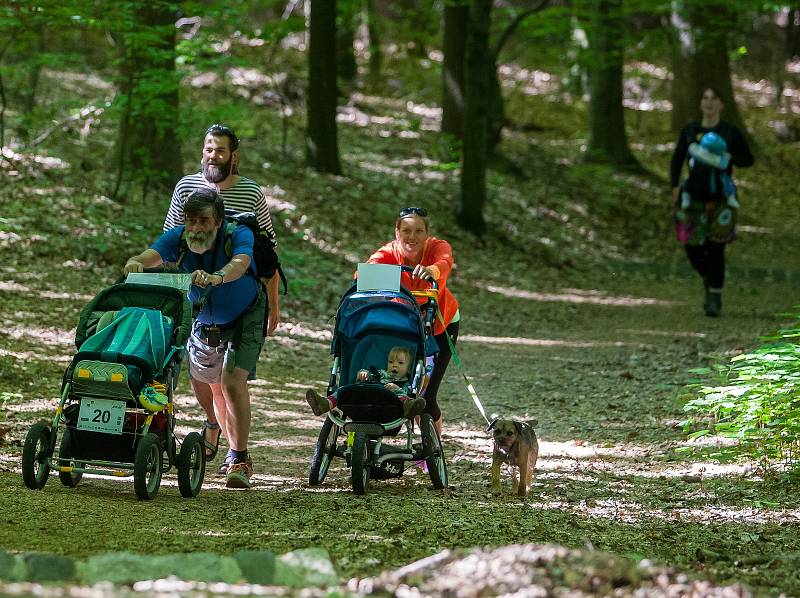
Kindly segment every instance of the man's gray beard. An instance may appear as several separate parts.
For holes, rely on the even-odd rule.
[[[212,248],[216,239],[216,231],[212,232],[214,233],[209,233],[207,237],[205,242],[198,243],[198,240],[191,240],[190,236],[187,234],[186,240],[189,248],[193,253],[200,254],[204,253]]]
[[[204,179],[205,178],[208,182],[214,183],[218,183],[226,179],[229,175],[231,171],[232,161],[232,156],[226,163],[219,166],[212,165],[204,161],[202,165]]]

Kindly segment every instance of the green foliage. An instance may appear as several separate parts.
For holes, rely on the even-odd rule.
[[[23,396],[19,393],[3,391],[0,394],[0,422],[4,421],[7,417],[11,403],[18,403],[22,402]]]
[[[743,458],[757,460],[765,472],[774,473],[776,469],[795,471],[800,470],[800,346],[795,341],[800,335],[800,327],[780,330],[776,335],[764,339],[765,343],[753,351],[733,357],[727,367],[717,367],[715,385],[700,385],[698,396],[686,403],[684,410],[691,415],[684,423],[690,439],[713,435],[734,440],[734,444],[721,447],[704,448],[700,451],[720,461],[730,461]],[[711,369],[692,370],[697,374],[711,374]]]

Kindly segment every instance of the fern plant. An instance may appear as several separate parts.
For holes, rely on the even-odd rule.
[[[683,424],[691,439],[709,435],[717,435],[734,441],[724,446],[704,447],[698,450],[719,461],[750,460],[757,461],[765,474],[783,471],[800,472],[800,345],[794,343],[800,335],[799,327],[779,331],[775,336],[762,338],[763,344],[753,351],[733,357],[728,365],[716,368],[716,383],[696,385],[694,397],[686,403],[684,410],[689,416]],[[710,374],[713,370],[705,369],[693,372]]]

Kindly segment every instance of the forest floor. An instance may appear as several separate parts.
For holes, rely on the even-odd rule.
[[[711,354],[731,354],[753,345],[759,333],[777,327],[795,284],[731,279],[721,319],[709,319],[700,312],[700,282],[689,276],[660,279],[642,276],[581,277],[556,288],[510,286],[492,291],[462,288],[465,322],[458,349],[488,413],[538,418],[540,451],[535,482],[527,499],[512,498],[507,475],[502,496],[493,496],[488,485],[492,443],[454,365],[440,393],[445,414],[444,440],[451,485],[446,491],[435,491],[422,471],[411,466],[400,480],[373,481],[370,494],[356,497],[350,490],[349,470],[337,459],[321,487],[308,487],[307,465],[322,421],[310,415],[303,396],[306,387],[325,388],[330,328],[322,321],[287,321],[267,343],[257,381],[252,384],[254,487],[250,492],[225,490],[223,477],[214,474],[218,460],[210,464],[203,490],[195,500],[180,499],[174,473],[165,475],[159,496],[150,503],[137,502],[129,481],[87,478],[75,489],[61,487],[56,478],[38,493],[23,488],[19,467],[21,443],[28,425],[50,414],[57,403],[60,374],[71,354],[69,329],[59,322],[73,322],[90,286],[66,289],[59,277],[27,281],[24,271],[5,272],[4,295],[15,298],[15,326],[10,327],[7,309],[0,350],[20,363],[18,385],[41,389],[8,404],[8,431],[0,455],[1,550],[42,551],[82,557],[107,551],[228,553],[245,548],[268,548],[279,553],[306,546],[326,547],[343,579],[370,576],[446,549],[526,543],[553,543],[575,548],[588,546],[638,560],[646,558],[721,582],[740,581],[766,593],[800,594],[798,529],[800,514],[792,485],[761,480],[752,469],[701,462],[676,455],[675,448],[687,444],[678,422],[683,418],[678,396],[691,368],[707,362]],[[200,428],[202,417],[184,379],[177,394],[179,437]],[[476,335],[468,318],[481,306],[489,327]],[[514,327],[504,324],[513,313]]]
[[[395,123],[369,119],[383,109],[367,98],[352,107],[367,118],[364,129],[341,127],[347,176],[326,178],[303,169],[299,150],[282,160],[272,149],[250,146],[247,165],[267,186],[291,283],[277,334],[268,339],[252,386],[254,486],[251,491],[229,491],[215,471],[224,450],[209,467],[201,494],[191,501],[180,497],[174,472],[166,475],[155,501],[137,502],[130,481],[87,476],[77,488],[64,488],[54,478],[38,493],[24,488],[20,473],[21,444],[31,423],[52,418],[64,369],[74,352],[73,337],[80,307],[113,281],[123,262],[159,231],[167,203],[131,199],[118,204],[103,196],[93,174],[44,160],[10,178],[3,197],[0,338],[0,415],[0,549],[14,553],[47,552],[80,558],[112,551],[158,554],[269,549],[277,554],[312,546],[327,549],[343,583],[381,574],[447,549],[494,548],[517,544],[557,544],[572,549],[607,551],[636,564],[648,561],[720,584],[742,583],[758,595],[800,595],[800,511],[795,480],[763,476],[750,464],[719,465],[675,450],[689,444],[679,423],[691,369],[722,362],[759,343],[759,337],[789,323],[797,297],[800,255],[793,226],[799,218],[789,150],[774,151],[739,178],[746,202],[738,241],[729,248],[730,265],[721,319],[703,316],[700,280],[689,271],[669,229],[670,204],[663,173],[671,150],[655,143],[636,151],[644,162],[660,165],[661,178],[626,176],[579,165],[580,138],[563,139],[562,120],[541,114],[563,108],[542,103],[532,112],[554,127],[535,139],[511,134],[507,150],[526,170],[526,181],[493,171],[488,236],[479,240],[459,230],[450,216],[455,177],[420,142],[406,141],[402,107]],[[525,500],[511,496],[507,471],[500,497],[488,488],[492,443],[454,363],[440,390],[450,488],[436,492],[422,470],[410,466],[401,479],[373,482],[367,496],[353,495],[345,462],[336,459],[322,487],[308,486],[308,465],[322,420],[311,415],[303,396],[308,387],[324,390],[328,376],[331,317],[357,263],[387,239],[399,204],[427,206],[433,214],[434,234],[452,241],[458,266],[451,283],[463,313],[458,351],[487,413],[537,419],[540,453],[534,486]],[[183,374],[177,394],[178,437],[200,428],[203,419]],[[551,585],[566,595],[580,587],[561,578]],[[252,136],[267,139],[279,123],[267,123]],[[616,595],[634,592],[639,582],[627,581]],[[421,121],[423,142],[433,129],[423,117]],[[542,573],[557,579],[558,566]],[[483,596],[502,592],[483,586]]]

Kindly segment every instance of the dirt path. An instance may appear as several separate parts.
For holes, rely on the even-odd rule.
[[[79,556],[115,550],[142,552],[209,551],[228,553],[243,548],[269,548],[278,553],[306,546],[327,547],[342,577],[372,575],[448,548],[521,543],[556,543],[571,547],[591,546],[637,559],[647,558],[719,580],[737,579],[768,591],[800,594],[798,530],[800,511],[788,485],[763,483],[747,468],[697,462],[676,456],[673,448],[685,442],[678,426],[682,407],[676,398],[692,367],[707,364],[715,353],[732,353],[755,344],[758,335],[777,327],[795,292],[791,282],[765,284],[753,279],[731,280],[722,319],[708,319],[700,313],[699,283],[695,279],[612,275],[544,288],[531,283],[498,287],[480,284],[457,287],[464,315],[459,351],[488,413],[538,417],[541,449],[535,484],[527,500],[492,495],[487,485],[491,450],[485,426],[453,364],[440,394],[446,415],[445,441],[452,488],[434,492],[427,477],[413,467],[399,480],[373,482],[369,496],[353,496],[346,467],[336,460],[323,487],[307,487],[307,464],[322,420],[310,416],[302,396],[307,385],[324,388],[328,367],[328,322],[284,324],[270,343],[253,390],[255,489],[251,492],[225,491],[212,463],[202,494],[195,500],[180,499],[174,475],[166,475],[159,498],[149,504],[136,502],[129,481],[88,479],[76,489],[64,488],[53,478],[42,492],[23,490],[18,467],[20,442],[29,423],[52,411],[61,374],[72,349],[57,322],[71,321],[85,296],[53,293],[47,325],[7,328],[0,337],[3,354],[25,370],[31,398],[9,402],[11,430],[0,454],[0,502],[4,511],[0,550],[45,551]],[[184,381],[179,391],[180,435],[199,428],[201,418]],[[2,291],[19,307],[43,297],[40,282],[27,285],[18,276]]]

